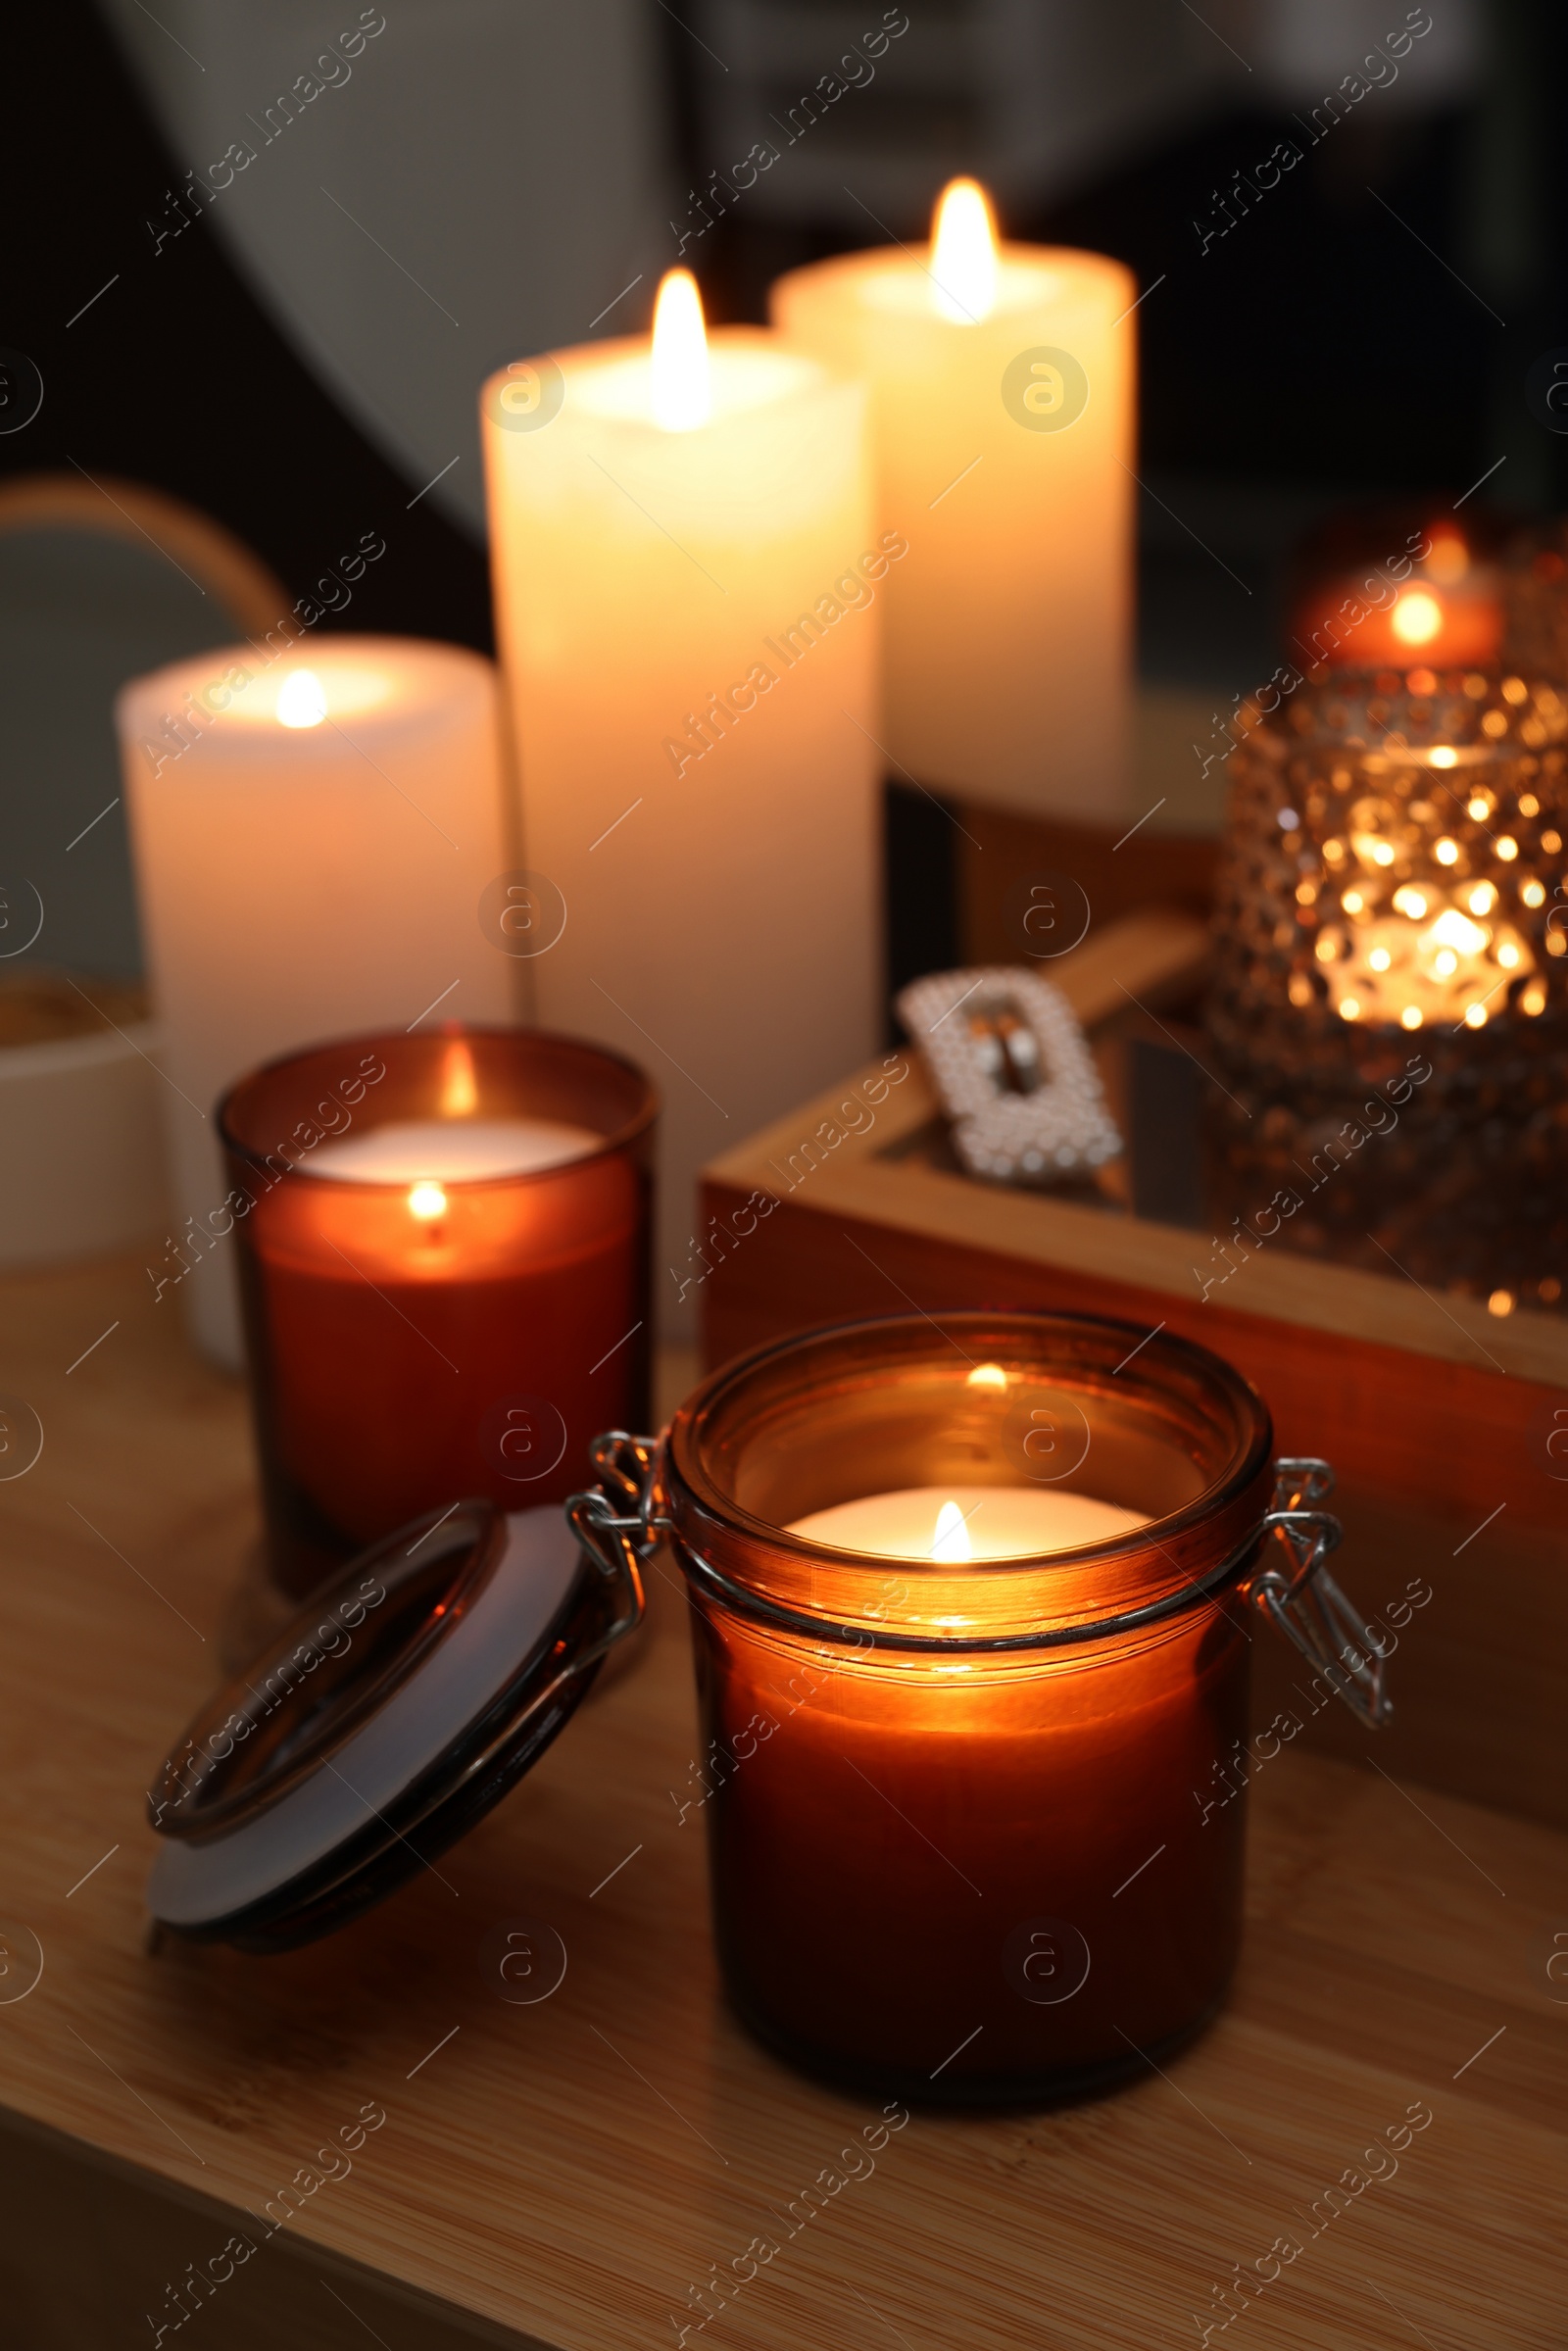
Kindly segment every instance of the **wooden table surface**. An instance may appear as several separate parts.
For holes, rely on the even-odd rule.
[[[1548,1978],[1553,1933],[1568,1952],[1568,1838],[1534,1824],[1287,1747],[1254,1781],[1247,1952],[1228,2011],[1197,2048],[1114,2097],[1060,2112],[984,2118],[917,2113],[805,2225],[786,2210],[874,2120],[874,2107],[800,2081],[752,2044],[722,2004],[709,1935],[701,1816],[676,1817],[695,1744],[682,1595],[659,1576],[643,1657],[585,1710],[520,1790],[432,1872],[333,1940],[276,1960],[183,1946],[149,1954],[141,1891],[153,1844],[140,1795],[155,1760],[214,1678],[220,1626],[255,1529],[248,1443],[238,1387],[198,1364],[134,1265],[0,1284],[1,1386],[39,1412],[46,1440],[36,1467],[0,1487],[4,1588],[0,2052],[0,2343],[40,2351],[143,2343],[408,2348],[480,2342],[610,2351],[709,2340],[725,2351],[1195,2346],[1222,2322],[1211,2292],[1290,2236],[1302,2248],[1234,2320],[1251,2345],[1379,2351],[1557,2351],[1568,2339],[1561,2247],[1568,2148],[1568,1983]],[[262,2210],[366,2106],[385,2122],[181,2327],[170,2289]],[[569,1957],[560,1989],[534,2006],[506,2003],[480,1972],[485,1935],[520,1916],[554,1926]],[[1415,2109],[1432,2117],[1373,2184],[1363,2154]],[[718,2267],[732,2298],[701,2330],[687,2295]],[[44,1973],[23,1998],[27,1940],[38,1937]],[[754,2238],[778,2250],[742,2284]]]

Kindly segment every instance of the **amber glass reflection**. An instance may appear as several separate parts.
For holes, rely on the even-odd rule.
[[[264,1068],[235,1087],[220,1110],[241,1271],[248,1356],[271,1572],[288,1592],[305,1593],[358,1549],[430,1507],[477,1494],[516,1510],[561,1498],[587,1480],[587,1442],[607,1425],[643,1425],[647,1414],[650,1151],[657,1098],[639,1071],[605,1052],[531,1031],[450,1026],[433,1034],[378,1036],[326,1045]],[[450,1116],[457,1051],[466,1116],[557,1120],[603,1136],[600,1150],[540,1173],[442,1183],[439,1217],[411,1214],[409,1184],[322,1179],[307,1172],[320,1143],[395,1122]]]
[[[1184,1343],[1143,1332],[1085,1317],[966,1314],[859,1324],[784,1343],[715,1374],[676,1416],[662,1474],[693,1600],[706,1791],[716,1935],[732,2002],[759,2034],[792,2060],[837,2080],[948,2102],[1043,2101],[1100,2087],[1180,2043],[1218,2007],[1236,1959],[1241,1916],[1243,1802],[1216,1803],[1215,1765],[1245,1734],[1250,1647],[1238,1592],[1269,1494],[1270,1419],[1255,1392],[1217,1358]],[[1099,1546],[971,1567],[859,1558],[786,1534],[787,1522],[835,1501],[913,1485],[1017,1485],[1039,1478],[1151,1514],[1151,1523]]]

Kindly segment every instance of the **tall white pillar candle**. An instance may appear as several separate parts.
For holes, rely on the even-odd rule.
[[[932,247],[857,253],[789,272],[772,289],[771,318],[794,345],[871,384],[878,513],[897,518],[910,551],[888,583],[884,625],[886,740],[893,759],[920,782],[1012,810],[1108,819],[1123,810],[1129,716],[1134,509],[1134,280],[1119,263],[1091,253],[992,242],[988,211],[974,183],[956,183]]]
[[[706,1158],[868,1056],[878,1029],[877,634],[887,580],[903,556],[897,513],[871,519],[860,389],[760,330],[720,329],[706,346],[693,283],[679,271],[662,296],[656,346],[640,337],[564,351],[499,371],[482,390],[498,632],[516,742],[525,863],[546,878],[561,936],[528,965],[540,1024],[605,1043],[648,1066],[663,1092],[656,1297],[666,1329],[688,1320],[707,1265],[694,1231],[696,1172]]]
[[[270,661],[248,644],[201,656],[131,682],[116,702],[149,977],[164,1034],[162,1098],[181,1222],[152,1278],[177,1284],[196,1339],[218,1360],[238,1364],[240,1345],[231,1252],[215,1236],[226,1191],[218,1146],[216,1102],[251,1066],[316,1040],[451,1016],[478,1022],[512,1018],[514,962],[501,934],[481,928],[481,900],[511,861],[506,852],[495,671],[486,660],[453,645],[339,635]]]

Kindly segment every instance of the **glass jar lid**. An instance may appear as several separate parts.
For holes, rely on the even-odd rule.
[[[268,1952],[305,1942],[345,1923],[415,1876],[486,1814],[556,1738],[585,1693],[608,1647],[639,1622],[643,1599],[634,1570],[616,1575],[581,1545],[569,1504],[506,1516],[487,1500],[466,1500],[423,1516],[359,1554],[197,1715],[163,1763],[148,1798],[150,1822],[165,1840],[149,1877],[148,1905],[156,1922],[185,1936]]]

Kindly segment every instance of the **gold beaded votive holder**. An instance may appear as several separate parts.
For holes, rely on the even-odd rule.
[[[1511,675],[1419,669],[1343,675],[1301,689],[1238,744],[1217,892],[1215,976],[1208,1018],[1219,1082],[1209,1127],[1211,1190],[1229,1249],[1285,1246],[1487,1298],[1494,1312],[1558,1307],[1568,1276],[1568,705],[1553,685]]]

